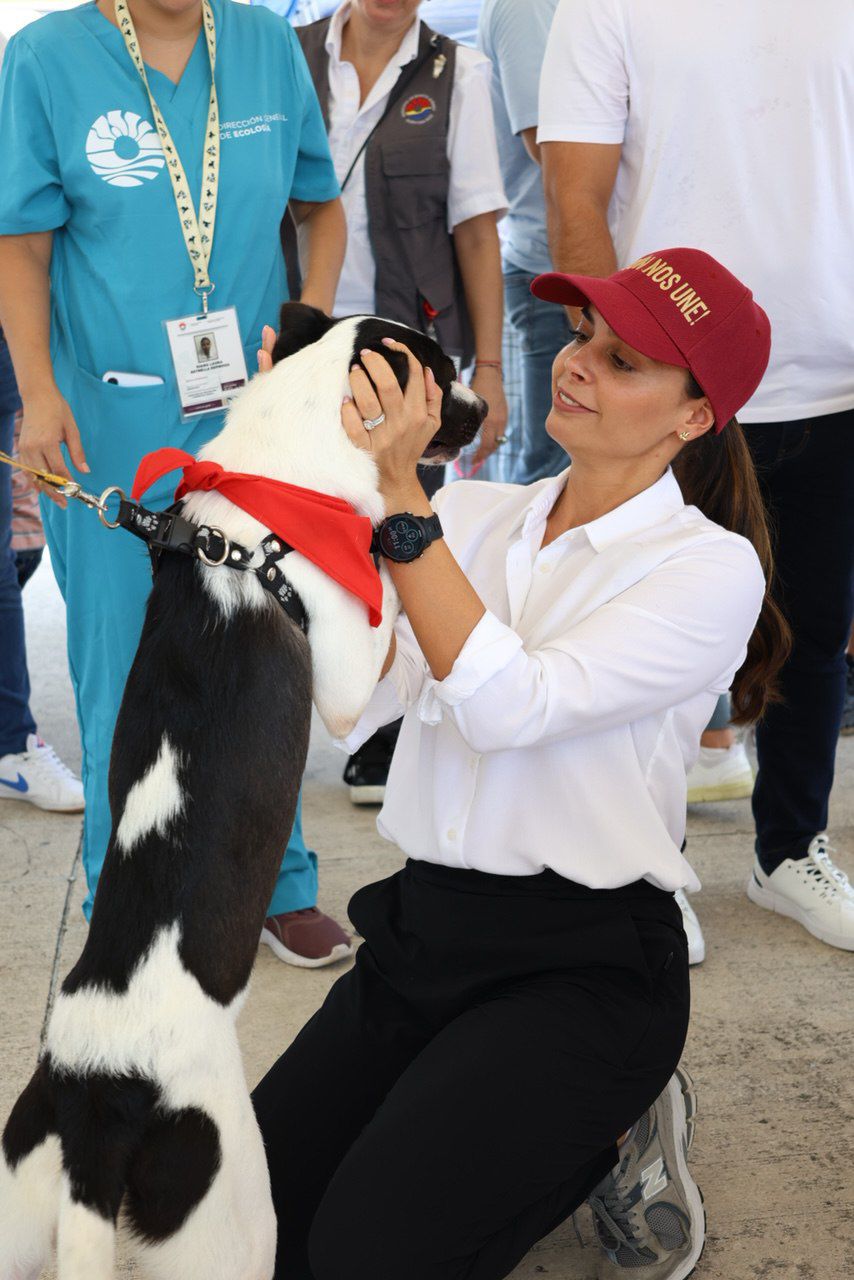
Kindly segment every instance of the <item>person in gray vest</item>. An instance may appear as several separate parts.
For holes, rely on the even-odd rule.
[[[475,362],[471,385],[490,405],[475,461],[485,460],[502,442],[507,415],[501,368],[503,285],[497,222],[506,207],[495,136],[490,95],[490,64],[484,55],[435,33],[417,17],[418,0],[402,0],[391,9],[375,0],[348,0],[329,18],[296,29],[320,100],[347,220],[348,246],[334,305],[334,315],[379,314],[431,333],[464,369]],[[349,760],[344,776],[354,803],[381,803],[398,725],[385,727]],[[433,468],[425,486],[432,493],[441,481],[441,469]]]

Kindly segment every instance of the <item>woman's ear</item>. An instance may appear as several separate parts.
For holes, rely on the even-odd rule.
[[[708,398],[704,397],[702,399],[690,402],[690,409],[683,420],[683,429],[689,432],[692,439],[704,434],[714,427],[715,423],[714,415]]]

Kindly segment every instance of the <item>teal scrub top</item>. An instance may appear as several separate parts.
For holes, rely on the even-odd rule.
[[[163,321],[197,310],[192,272],[146,91],[117,28],[91,3],[41,18],[9,41],[0,80],[0,236],[53,230],[51,348],[57,380],[76,412],[81,393],[97,414],[99,396],[84,394],[109,369],[159,375],[170,390],[162,405],[172,404],[176,425],[180,417]],[[215,285],[211,308],[235,306],[251,374],[263,324],[277,322],[278,308],[288,295],[278,229],[288,199],[327,202],[339,193],[316,95],[298,41],[289,24],[269,11],[224,0],[212,0],[217,36],[216,80],[221,130],[220,187],[209,276]],[[210,63],[202,31],[178,85],[147,67],[150,85],[180,154],[198,207],[210,83]],[[163,444],[183,433],[163,429]]]

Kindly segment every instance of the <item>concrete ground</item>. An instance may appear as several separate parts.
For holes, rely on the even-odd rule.
[[[854,1275],[854,1134],[851,1066],[854,1047],[851,976],[854,956],[823,946],[794,923],[754,908],[744,894],[752,842],[749,804],[745,801],[696,807],[689,816],[689,854],[705,886],[695,901],[707,938],[708,959],[693,971],[694,1014],[685,1060],[697,1082],[700,1110],[692,1163],[708,1212],[708,1239],[696,1280],[843,1280]],[[0,801],[0,1124],[33,1069],[44,1019],[58,981],[73,963],[84,941],[82,874],[77,856],[80,822],[77,817],[45,814],[18,801]],[[316,725],[303,797],[305,836],[321,855],[321,907],[343,921],[349,896],[362,884],[393,872],[402,862],[396,850],[376,835],[374,810],[352,808],[340,780],[342,759]],[[283,965],[264,947],[258,959],[250,997],[239,1025],[249,1080],[254,1084],[324,998],[341,968],[307,972]],[[63,607],[48,565],[43,565],[25,591],[33,703],[41,732],[71,767],[79,767],[79,746],[65,662]],[[569,1223],[541,1242],[513,1274],[515,1280],[594,1280],[598,1255],[586,1209],[578,1215],[582,1246]],[[854,737],[841,742],[831,813],[831,832],[841,866],[854,874]]]

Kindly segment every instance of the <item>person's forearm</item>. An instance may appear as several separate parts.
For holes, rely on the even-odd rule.
[[[300,300],[331,314],[345,253],[347,237],[346,220],[340,197],[330,201],[316,204],[291,202],[299,225],[303,226],[306,243],[306,261]]]
[[[554,270],[594,276],[608,276],[616,270],[616,257],[606,214],[591,202],[580,199],[557,199],[546,197],[549,246]]]
[[[401,600],[401,604],[434,678],[442,681],[450,672],[466,641],[487,610],[442,538],[430,545],[419,558],[407,564],[397,564],[389,560],[385,562]],[[405,511],[424,516],[432,515],[432,507],[416,480],[408,487],[384,493],[387,513],[393,514]]]
[[[476,357],[490,361],[501,361],[503,316],[503,281],[498,233],[495,213],[486,213],[460,223],[454,228],[453,237],[463,283],[466,302],[474,333]]]
[[[53,233],[46,232],[17,236],[0,236],[0,320],[10,352],[21,396],[24,402],[33,394],[55,384],[50,358],[50,286],[49,271]]]

